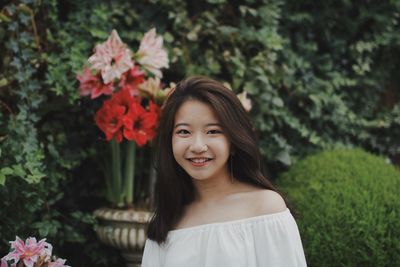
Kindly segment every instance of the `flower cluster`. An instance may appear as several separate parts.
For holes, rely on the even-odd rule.
[[[149,109],[147,110],[141,105],[137,98],[133,97],[128,90],[122,90],[113,95],[111,99],[105,101],[101,109],[96,114],[95,120],[97,125],[105,134],[108,141],[115,137],[117,142],[121,142],[124,136],[128,140],[133,141],[141,147],[154,137],[155,133],[155,128],[158,118],[159,107],[154,102],[150,101]]]
[[[100,100],[102,104],[95,114],[95,121],[100,130],[104,133],[106,140],[110,143],[111,161],[108,168],[105,168],[106,188],[106,198],[116,207],[133,207],[136,146],[142,147],[155,137],[159,117],[160,107],[169,90],[161,83],[162,74],[161,69],[169,67],[169,63],[167,53],[163,47],[163,40],[161,36],[157,36],[155,29],[150,29],[144,36],[136,53],[132,53],[126,44],[122,42],[116,30],[112,31],[108,39],[104,42],[95,46],[93,55],[88,58],[87,63],[81,74],[76,77],[79,81],[79,94],[84,97],[88,96],[93,100]],[[120,163],[122,159],[126,160],[124,164]]]
[[[166,51],[162,48],[163,42],[162,37],[156,35],[156,30],[152,29],[143,36],[139,49],[134,55],[121,40],[116,30],[113,30],[107,41],[95,47],[94,53],[88,60],[90,67],[85,67],[82,74],[77,77],[80,82],[79,92],[81,96],[89,96],[93,99],[103,95],[111,95],[111,98],[103,102],[103,106],[96,113],[95,122],[104,133],[108,142],[114,138],[119,143],[124,139],[135,142],[138,146],[142,146],[155,136],[155,130],[158,118],[159,108],[155,102],[164,98],[168,90],[163,90],[160,81],[162,74],[160,69],[168,66],[168,59]]]
[[[66,265],[65,264],[66,260],[62,259],[55,259],[52,255],[52,245],[48,243],[43,239],[37,242],[36,238],[27,238],[25,242],[17,236],[15,241],[11,241],[11,247],[12,251],[1,259],[1,267],[42,267],[71,267]],[[9,265],[8,261],[14,261]]]

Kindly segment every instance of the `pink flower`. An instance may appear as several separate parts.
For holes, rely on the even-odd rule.
[[[6,260],[2,259],[1,258],[1,263],[0,267],[16,267],[16,264],[14,263],[9,266]]]
[[[66,260],[64,259],[60,259],[60,258],[58,259],[54,262],[50,262],[48,265],[48,267],[69,267],[71,266],[65,265]]]
[[[22,260],[24,264],[28,267],[33,267],[34,263],[38,260],[38,257],[42,255],[46,256],[50,256],[52,252],[52,246],[48,243],[44,241],[47,239],[43,239],[38,242],[37,243],[36,238],[29,237],[31,238],[26,239],[25,243],[17,236],[15,241],[11,242],[11,248],[15,250],[13,250],[2,259],[7,260],[14,260],[14,263],[17,263],[18,261]],[[3,261],[2,264],[3,266]]]
[[[144,82],[144,79],[145,73],[142,69],[141,71],[138,66],[134,66],[122,75],[120,80],[119,85],[122,90],[128,90],[132,96],[137,96],[138,94],[138,86]]]
[[[136,54],[137,60],[144,68],[151,72],[158,77],[162,79],[162,74],[160,70],[162,67],[168,68],[169,64],[167,53],[163,48],[163,38],[160,36],[157,37],[155,27],[145,34],[140,44],[139,50]]]
[[[121,40],[116,30],[113,30],[110,36],[107,41],[102,44],[97,45],[95,48],[95,53],[88,60],[91,65],[92,69],[101,71],[101,73],[104,83],[112,82],[115,78],[119,79],[123,73],[133,67],[133,63],[131,59],[131,51],[127,47]]]
[[[112,94],[113,90],[113,85],[112,83],[104,84],[100,75],[100,71],[97,75],[93,75],[90,70],[91,69],[85,68],[84,69],[82,75],[78,75],[77,78],[78,79],[80,83],[79,90],[79,95],[83,96],[90,95],[92,100],[93,99],[103,94],[108,95]]]

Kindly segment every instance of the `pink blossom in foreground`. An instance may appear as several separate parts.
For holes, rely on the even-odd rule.
[[[46,256],[50,256],[52,252],[52,246],[48,243],[44,241],[47,239],[43,239],[38,242],[37,243],[36,238],[29,237],[25,242],[17,236],[15,241],[10,242],[13,250],[2,259],[7,260],[14,260],[14,264],[22,260],[24,264],[28,267],[33,267],[34,263],[38,260],[38,257],[42,255]],[[3,266],[3,261],[2,264]]]
[[[111,95],[113,92],[113,83],[104,84],[100,75],[100,73],[96,75],[93,75],[90,70],[91,69],[85,68],[84,69],[82,74],[77,76],[77,80],[78,79],[80,83],[79,88],[79,95],[82,96],[90,95],[92,100],[93,99],[103,94],[106,95]]]
[[[6,261],[3,259],[1,259],[1,263],[0,267],[16,267],[16,264],[14,263],[10,265],[8,265],[7,261]]]
[[[239,99],[242,105],[247,112],[249,112],[250,111],[252,107],[251,101],[248,97],[247,99],[247,93],[248,92],[244,91],[243,92],[237,95],[237,96]]]
[[[169,64],[167,53],[163,47],[163,38],[160,36],[157,37],[155,27],[145,34],[140,44],[139,49],[136,54],[137,61],[146,69],[151,72],[158,77],[162,79],[162,74],[160,70],[162,68],[168,68]]]
[[[54,262],[50,262],[48,265],[48,267],[69,267],[71,266],[65,265],[66,260],[64,259],[60,259],[60,258],[58,259]]]
[[[129,48],[122,42],[116,30],[113,30],[109,38],[104,43],[100,44],[95,47],[95,52],[88,60],[91,65],[91,68],[100,71],[104,82],[106,84],[113,81],[115,79],[119,79],[123,73],[133,67],[133,63],[131,57],[131,52]]]

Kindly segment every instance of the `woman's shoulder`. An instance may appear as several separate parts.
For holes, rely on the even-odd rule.
[[[254,212],[253,216],[255,216],[278,213],[285,211],[287,208],[286,204],[282,196],[278,193],[272,190],[266,189],[258,189],[258,188],[248,192],[248,199],[251,204],[253,212]]]

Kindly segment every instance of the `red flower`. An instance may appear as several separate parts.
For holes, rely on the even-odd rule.
[[[113,105],[118,105],[124,107],[124,115],[127,114],[131,106],[135,100],[135,98],[130,94],[128,90],[120,90],[120,91],[114,94],[111,99]]]
[[[82,75],[78,75],[77,78],[78,79],[80,83],[79,90],[79,94],[82,96],[91,95],[91,99],[93,99],[103,94],[107,95],[111,95],[113,91],[113,85],[112,83],[104,84],[100,72],[95,75],[91,73],[90,69],[86,68],[84,68]]]
[[[138,101],[135,101],[131,106],[129,111],[127,115],[123,118],[124,128],[124,137],[129,140],[134,140],[139,147],[144,145],[155,136],[155,128],[157,120],[157,114],[153,112],[149,112],[144,109]]]
[[[115,137],[118,143],[122,141],[123,135],[122,136],[123,117],[125,113],[125,107],[117,104],[111,100],[109,100],[104,102],[102,107],[96,112],[95,119],[96,123],[100,129],[104,132],[108,141]]]
[[[155,121],[155,126],[153,127],[157,128],[158,124],[159,117],[161,110],[160,106],[159,106],[152,101],[150,101],[149,108],[149,112],[153,114],[152,116],[154,117]]]
[[[124,73],[122,75],[120,80],[119,85],[122,89],[123,90],[128,90],[132,96],[135,96],[139,94],[138,91],[138,85],[139,85],[144,82],[144,77],[145,73],[142,69],[141,71],[138,66],[134,66]]]

